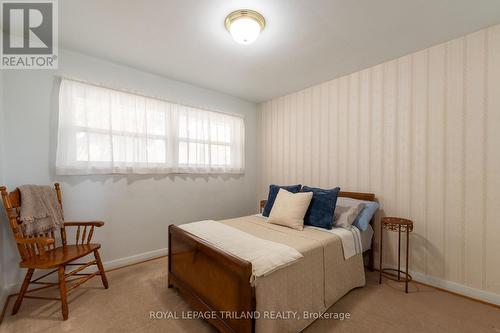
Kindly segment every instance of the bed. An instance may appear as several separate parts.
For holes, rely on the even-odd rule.
[[[252,276],[252,263],[221,250],[203,239],[174,225],[169,225],[168,286],[177,288],[184,297],[196,310],[204,313],[203,317],[221,332],[299,332],[314,321],[314,316],[304,316],[322,313],[353,288],[364,286],[365,282],[363,254],[356,255],[348,259],[344,259],[340,238],[326,232],[309,228],[299,231],[266,223],[260,216],[248,216],[219,222],[261,238],[293,247],[305,256],[300,260],[250,283]],[[340,196],[362,200],[375,201],[375,195],[367,193],[340,192]],[[372,236],[367,242],[365,233],[364,244],[370,244],[370,249],[364,252],[368,257],[368,267],[373,270]],[[275,320],[277,315],[288,314],[291,320]],[[261,207],[266,204],[263,200]]]

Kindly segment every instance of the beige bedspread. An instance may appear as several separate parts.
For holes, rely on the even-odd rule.
[[[292,264],[304,257],[297,250],[289,246],[276,242],[269,241],[232,227],[226,224],[211,220],[202,221],[184,224],[178,227],[206,241],[212,245],[223,251],[250,262],[252,265],[252,275],[249,282],[253,285],[257,277],[262,277],[270,274],[275,271]]]
[[[272,273],[267,276],[257,278],[255,282],[256,294],[256,309],[261,316],[256,322],[256,332],[299,332],[315,320],[312,318],[304,318],[304,313],[322,313],[353,288],[365,286],[365,279],[362,254],[356,255],[348,259],[344,259],[341,241],[337,235],[319,230],[313,229],[307,229],[300,231],[268,223],[260,217],[254,216],[249,216],[240,218],[218,221],[260,238],[290,246],[300,252],[304,257],[297,262]],[[265,314],[273,315],[285,313],[292,317],[286,320],[264,318]]]

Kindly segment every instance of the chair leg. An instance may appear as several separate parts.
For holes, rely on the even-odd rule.
[[[17,297],[16,301],[12,310],[12,315],[15,315],[18,311],[20,307],[23,300],[25,294],[29,286],[34,270],[35,269],[28,269],[28,270],[23,281],[22,285]]]
[[[109,286],[108,283],[105,273],[104,267],[103,267],[99,252],[97,251],[99,250],[95,250],[94,253],[94,254],[100,274],[102,281],[102,283],[105,289],[108,289]]]
[[[59,284],[61,303],[61,309],[64,321],[68,319],[68,312],[67,293],[65,275],[65,266],[59,266],[58,270]]]

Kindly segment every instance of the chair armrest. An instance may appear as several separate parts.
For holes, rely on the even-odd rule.
[[[104,223],[103,221],[86,221],[88,222],[80,221],[70,221],[68,222],[64,222],[64,226],[66,227],[73,226],[88,226],[101,227],[105,224]]]
[[[22,246],[20,250],[22,254],[24,260],[26,255],[28,257],[33,257],[37,255],[35,248],[38,249],[38,253],[41,257],[46,255],[46,251],[45,247],[49,247],[50,245],[54,246],[55,240],[54,238],[46,237],[22,238],[16,237],[15,240],[17,244],[26,245]]]
[[[70,221],[68,222],[64,222],[64,227],[78,227],[75,238],[75,244],[78,245],[79,243],[83,245],[84,243],[88,244],[91,242],[94,232],[94,227],[102,227],[105,223],[102,221]],[[66,241],[66,233],[63,228],[61,234],[63,239],[63,243],[67,242]],[[87,235],[87,227],[90,227],[90,230]],[[84,227],[82,233],[80,233],[81,228],[79,227]]]
[[[16,237],[15,239],[16,243],[21,244],[34,244],[42,246],[45,246],[53,244],[55,242],[54,238],[46,237],[26,238],[20,238]]]

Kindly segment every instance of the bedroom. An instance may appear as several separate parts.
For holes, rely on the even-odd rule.
[[[0,212],[0,331],[226,331],[241,332],[407,331],[500,332],[500,210],[500,93],[500,2],[491,0],[382,1],[218,1],[172,0],[122,1],[73,0],[67,1],[1,1],[3,38],[0,77],[0,181],[3,203]]]

